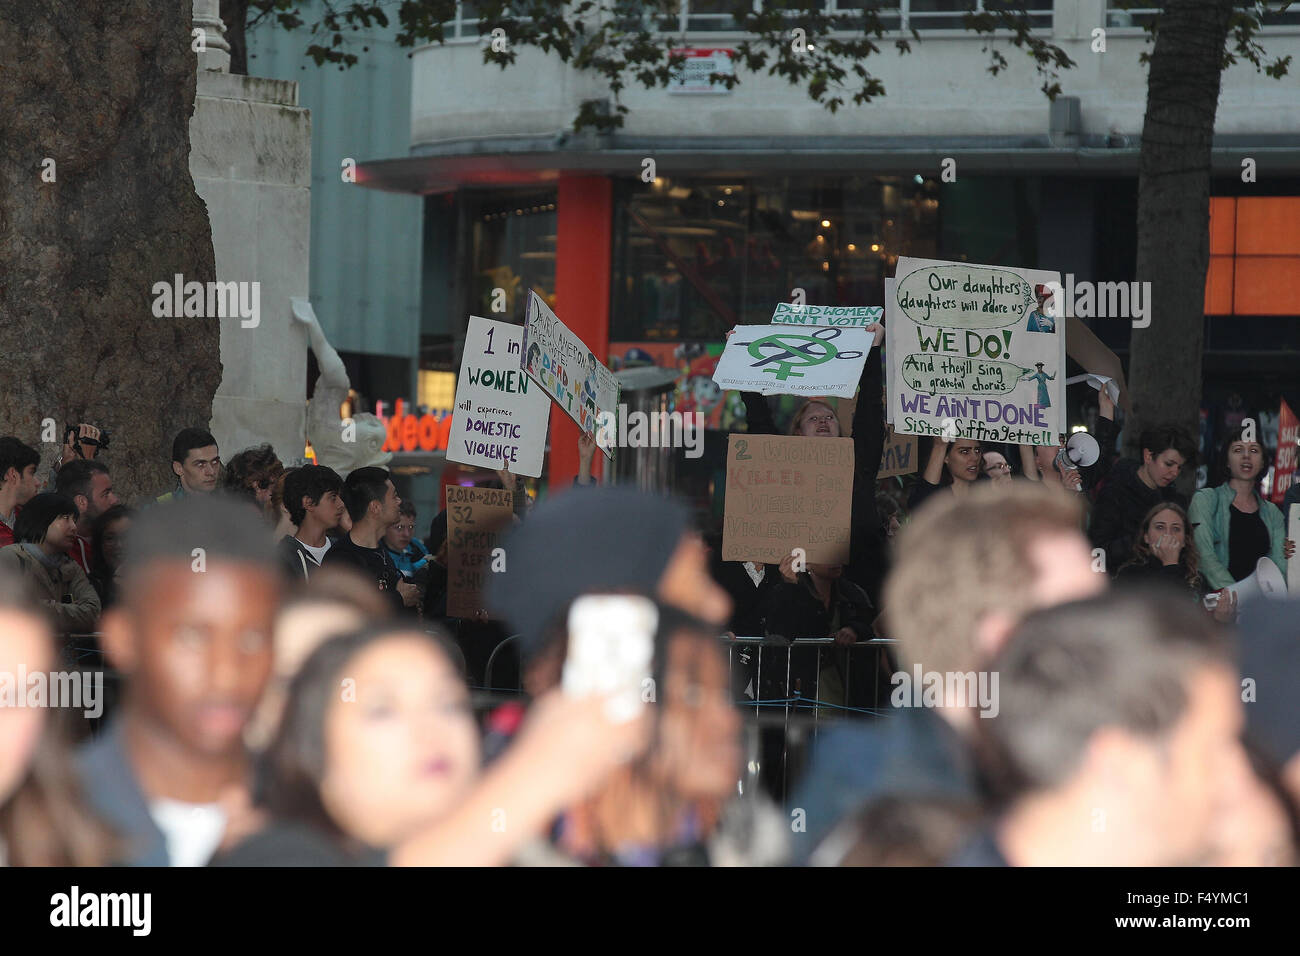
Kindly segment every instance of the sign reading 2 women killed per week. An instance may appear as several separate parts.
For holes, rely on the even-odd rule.
[[[448,461],[495,469],[508,468],[511,472],[531,477],[541,477],[550,407],[549,396],[521,370],[523,328],[471,315],[467,331],[446,455]]]
[[[789,324],[736,326],[715,368],[713,379],[722,389],[756,392],[766,395],[782,394],[831,396],[850,398],[855,394],[875,334],[864,329],[833,326],[811,328]]]
[[[507,490],[449,485],[446,490],[448,558],[448,581],[447,612],[450,617],[471,618],[483,607],[482,593],[489,572],[505,570],[503,566],[493,567],[493,561],[504,563],[504,553],[494,555],[499,540],[510,527],[513,514],[513,493]]]
[[[606,456],[612,460],[616,427],[600,429],[601,414],[608,415],[607,421],[617,424],[619,385],[614,375],[576,335],[567,328],[535,292],[529,291],[524,330],[523,349],[520,365],[577,424],[582,431],[593,438]]]
[[[853,439],[733,434],[729,437],[724,515],[723,560],[778,564],[796,548],[803,549],[808,563],[841,564],[848,562],[854,473]]]
[[[1065,332],[1048,283],[1059,283],[1059,273],[953,262],[900,258],[886,323],[889,370],[889,417],[899,435],[935,435],[1019,444],[1056,445],[1064,428]]]

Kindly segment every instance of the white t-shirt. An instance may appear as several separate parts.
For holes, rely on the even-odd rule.
[[[320,566],[326,553],[330,548],[332,544],[331,540],[327,537],[324,545],[318,548],[307,545],[299,539],[296,539],[313,559],[318,567]]]
[[[219,804],[195,804],[160,798],[150,803],[150,813],[154,821],[165,836],[170,864],[175,867],[193,867],[206,866],[220,844],[227,822],[226,814]]]

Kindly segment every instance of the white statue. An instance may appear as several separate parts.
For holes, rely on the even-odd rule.
[[[372,413],[354,414],[353,419],[341,419],[340,408],[348,398],[350,383],[343,361],[326,339],[309,301],[302,298],[292,298],[294,319],[306,326],[311,350],[315,354],[320,372],[307,412],[307,436],[316,454],[317,463],[332,468],[344,478],[352,471],[367,466],[386,466],[391,460],[392,454],[381,450],[387,438],[385,425]]]

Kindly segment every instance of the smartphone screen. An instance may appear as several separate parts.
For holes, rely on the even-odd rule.
[[[609,697],[608,712],[611,719],[625,721],[636,717],[647,698],[645,691],[651,679],[654,634],[658,625],[658,612],[653,600],[639,596],[617,595],[586,595],[573,602],[568,619],[568,651],[562,678],[563,692],[576,696],[599,694]]]

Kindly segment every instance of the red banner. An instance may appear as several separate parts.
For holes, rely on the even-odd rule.
[[[1280,505],[1287,491],[1295,479],[1297,464],[1297,451],[1300,440],[1300,421],[1284,399],[1280,405],[1278,439],[1271,498],[1274,503]]]

